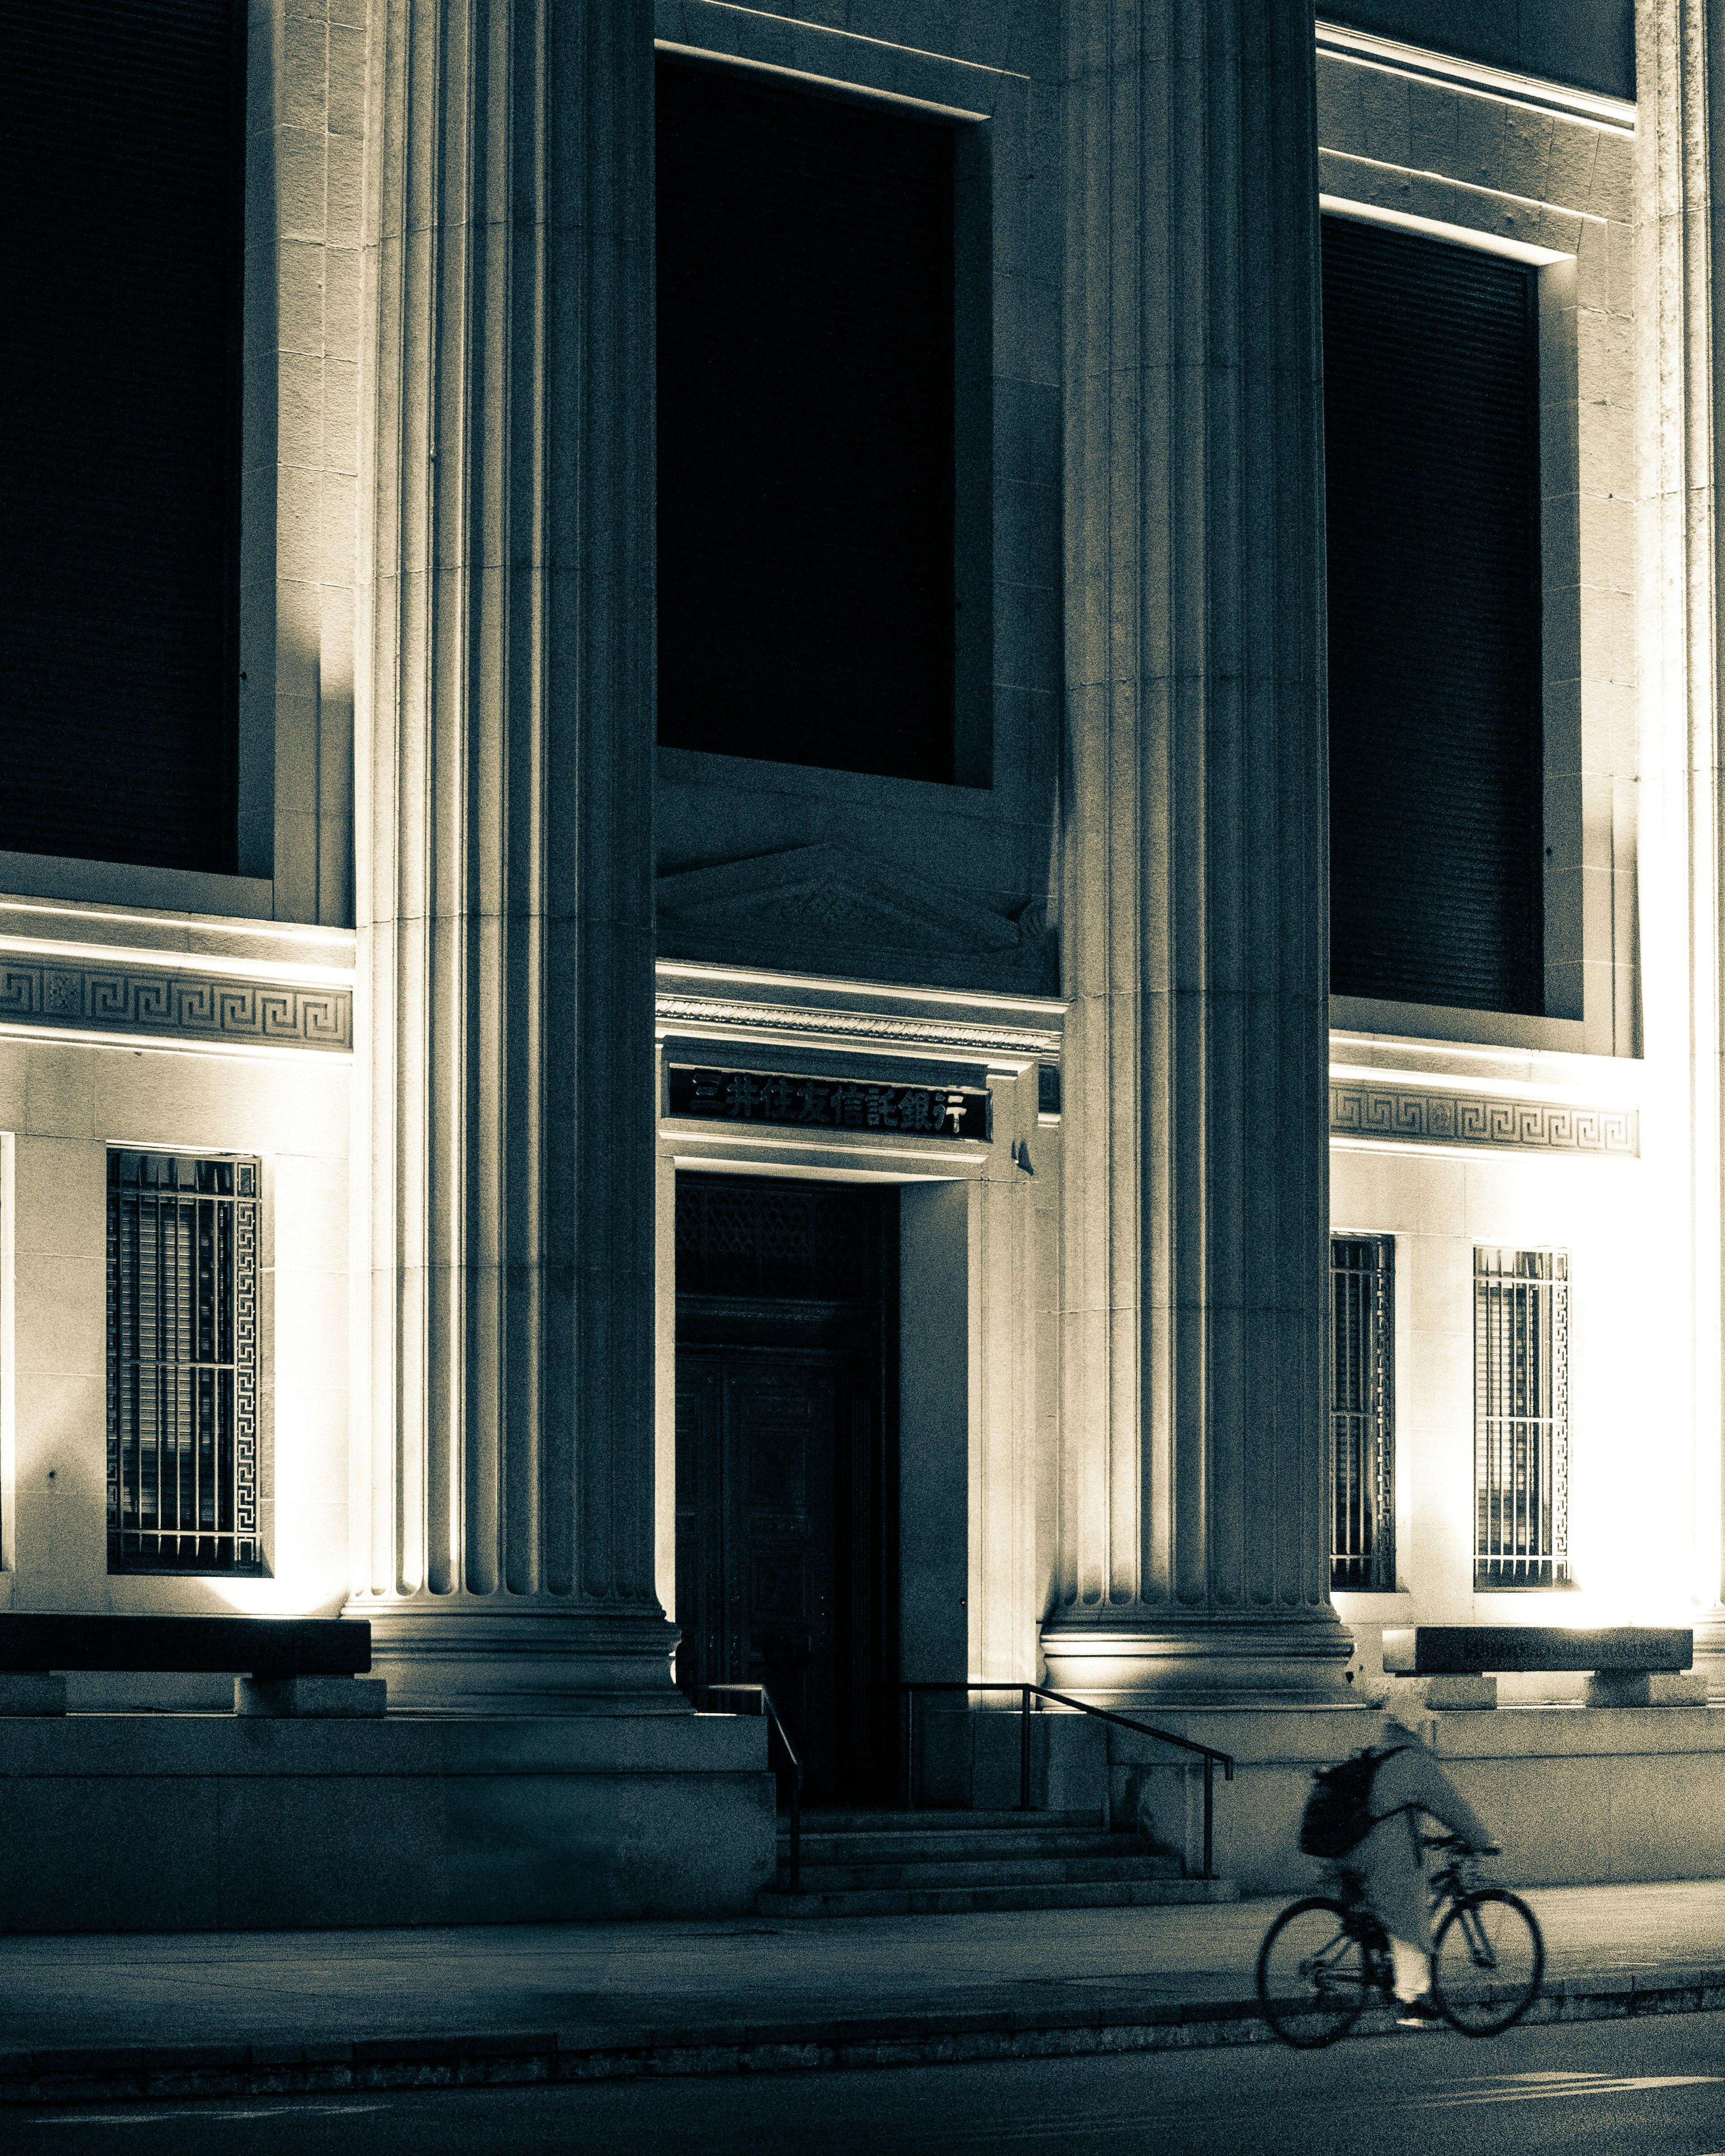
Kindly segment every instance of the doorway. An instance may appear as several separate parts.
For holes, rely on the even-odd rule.
[[[804,1763],[804,1795],[814,1804],[883,1802],[894,1784],[896,1476],[893,1403],[896,1394],[897,1194],[894,1187],[683,1173],[677,1180],[676,1508],[677,1681],[697,1707],[721,1706],[704,1688],[724,1681],[766,1684]]]

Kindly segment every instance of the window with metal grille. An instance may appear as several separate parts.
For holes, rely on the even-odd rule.
[[[1475,1253],[1476,1413],[1476,1589],[1491,1591],[1573,1585],[1568,1553],[1568,1256],[1564,1252],[1480,1248]]]
[[[1332,1424],[1332,1586],[1337,1590],[1390,1592],[1395,1586],[1394,1517],[1394,1236],[1336,1236],[1332,1239],[1332,1314],[1331,1421]]]
[[[257,1502],[257,1270],[259,1216],[258,1162],[112,1149],[108,1155],[108,1532],[110,1572],[264,1573]]]

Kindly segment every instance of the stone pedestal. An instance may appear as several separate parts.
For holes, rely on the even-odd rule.
[[[64,1674],[35,1671],[0,1672],[0,1717],[64,1717],[66,1712],[67,1686]]]
[[[1324,1346],[1327,1275],[1327,815],[1317,158],[1311,13],[1279,0],[1076,0],[1070,10],[1066,536],[1069,782],[1064,807],[1064,983],[1073,1000],[1064,1050],[1064,1424],[1056,1594],[1042,1635],[1050,1683],[1104,1702],[1311,1705],[1345,1701],[1349,1640],[1327,1601]]]
[[[1591,1673],[1585,1679],[1583,1695],[1586,1707],[1606,1708],[1645,1707],[1652,1705],[1651,1677],[1647,1671],[1609,1670]]]
[[[367,260],[372,344],[365,628],[370,655],[357,762],[362,1077],[370,1113],[369,1451],[356,1491],[365,1552],[351,1611],[367,1617],[393,1707],[513,1713],[686,1713],[668,1668],[675,1635],[655,1597],[653,1565],[653,1162],[652,838],[654,614],[652,11],[639,0],[471,17],[462,8],[385,0],[373,30]]]
[[[0,1769],[8,1862],[0,1869],[0,1933],[167,1932],[538,1922],[748,1912],[775,1867],[774,1779],[767,1768],[767,1724],[747,1717],[361,1717],[83,1714],[9,1723]],[[116,1884],[116,1789],[126,1791],[128,1869]]]
[[[1402,1681],[1391,1686],[1388,1706],[1404,1717],[1421,1707],[1429,1711],[1454,1712],[1493,1710],[1499,1705],[1498,1678],[1495,1674],[1445,1675],[1409,1681],[1406,1686],[1414,1695],[1404,1702]]]
[[[378,1678],[284,1677],[265,1678],[239,1676],[234,1680],[234,1713],[279,1719],[377,1719],[387,1712],[387,1685]]]

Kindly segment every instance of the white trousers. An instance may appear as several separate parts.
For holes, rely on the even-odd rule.
[[[1430,1989],[1430,1968],[1429,1954],[1423,1949],[1391,1934],[1389,1941],[1393,1958],[1394,1989],[1398,1999],[1405,2002],[1425,1995]]]

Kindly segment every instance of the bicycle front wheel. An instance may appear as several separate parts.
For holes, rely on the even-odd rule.
[[[1538,1993],[1545,1964],[1543,1938],[1534,1914],[1516,1895],[1501,1888],[1486,1887],[1454,1904],[1437,1929],[1433,1956],[1434,2000],[1446,2020],[1464,2035],[1481,2038],[1506,2030],[1522,2017]]]
[[[1343,1904],[1324,1897],[1309,1897],[1292,1904],[1272,1923],[1262,1943],[1256,1965],[1256,1993],[1266,2020],[1279,2038],[1297,2049],[1322,2049],[1341,2038],[1360,2016],[1375,1984],[1363,1942],[1350,1933]]]

